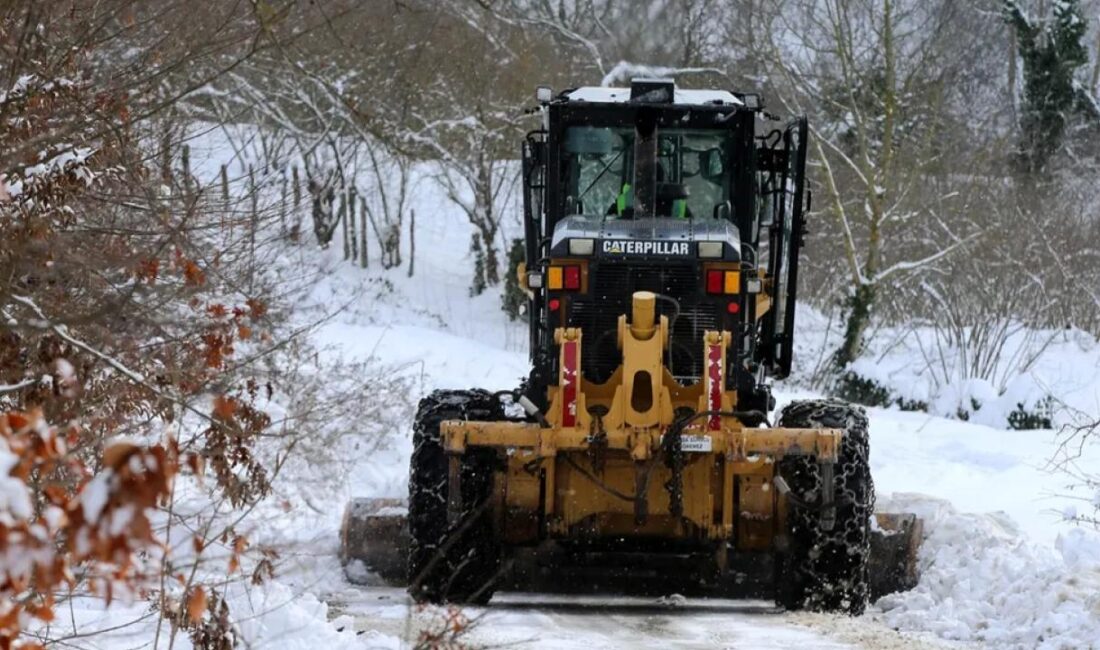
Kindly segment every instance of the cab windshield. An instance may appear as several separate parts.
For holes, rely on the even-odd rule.
[[[717,206],[728,205],[730,184],[729,153],[731,146],[730,131],[715,129],[661,129],[658,138],[657,181],[658,185],[657,216],[681,218],[710,218],[723,213]],[[629,219],[633,214],[634,129],[629,127],[574,126],[566,129],[563,159],[565,214],[604,215]]]

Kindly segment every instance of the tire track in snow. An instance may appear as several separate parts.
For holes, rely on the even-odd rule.
[[[941,645],[910,639],[881,625],[862,619],[784,613],[766,602],[707,599],[678,599],[667,601],[628,597],[501,593],[486,608],[467,608],[467,615],[476,622],[464,640],[475,646],[568,650],[592,650],[608,648],[651,648],[663,650],[785,650],[792,648],[811,650],[846,650],[854,648],[881,648],[916,650],[946,647]],[[357,630],[365,633],[373,630],[414,643],[419,633],[437,621],[441,610],[412,605],[399,588],[350,588],[329,598],[333,615],[352,616]]]

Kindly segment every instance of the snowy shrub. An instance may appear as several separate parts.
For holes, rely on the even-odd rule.
[[[96,474],[70,449],[79,432],[74,426],[62,431],[48,425],[40,412],[23,413],[12,411],[0,414],[0,647],[31,647],[16,640],[33,618],[46,623],[54,619],[55,591],[75,585],[74,571],[79,570],[92,589],[107,598],[132,597],[155,585],[160,574],[158,558],[162,553],[162,542],[155,536],[151,518],[159,503],[170,495],[181,459],[176,441],[144,446],[126,442],[111,442],[103,451]],[[58,467],[76,481],[70,484],[50,480],[45,486],[37,485],[45,477],[56,476]],[[194,599],[203,591],[198,587]]]
[[[853,371],[848,370],[838,380],[836,390],[837,395],[847,401],[874,407],[885,407],[890,405],[894,402],[894,398],[889,390],[873,379],[863,377]]]
[[[1052,396],[1046,396],[1032,409],[1027,408],[1024,403],[1018,402],[1016,408],[1007,415],[1007,422],[1010,429],[1020,430],[1049,429],[1053,428],[1053,408],[1054,400]]]
[[[895,407],[904,411],[928,411],[928,404],[922,400],[906,398],[893,392],[888,388],[873,379],[862,376],[851,370],[847,370],[837,381],[835,392],[837,396],[847,401],[874,407]]]

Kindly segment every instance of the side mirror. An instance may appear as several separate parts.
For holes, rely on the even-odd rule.
[[[548,103],[553,99],[553,92],[551,86],[543,86],[541,85],[536,88],[536,99],[538,102],[543,104]]]

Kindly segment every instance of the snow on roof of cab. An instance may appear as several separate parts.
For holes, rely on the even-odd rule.
[[[684,89],[676,88],[674,95],[674,104],[698,105],[719,103],[733,105],[743,105],[741,101],[730,92],[721,90]],[[630,100],[631,88],[613,87],[582,87],[568,92],[567,97],[570,101],[579,101],[599,103],[611,103],[626,102]]]

